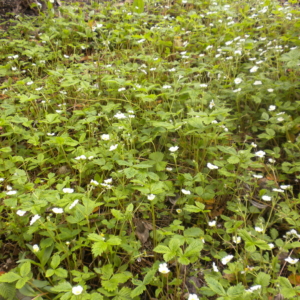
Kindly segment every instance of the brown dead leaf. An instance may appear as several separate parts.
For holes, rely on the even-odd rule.
[[[136,229],[135,233],[138,238],[141,242],[142,244],[146,243],[149,237],[149,230],[151,230],[153,229],[151,224],[147,222],[140,219],[134,219],[134,224],[135,222]]]
[[[235,274],[226,274],[226,272],[223,276],[223,278],[227,279],[229,282],[235,282],[237,278],[236,278]]]
[[[292,275],[288,276],[289,281],[294,285],[298,285],[296,286],[300,285],[300,275],[298,274],[290,274]]]

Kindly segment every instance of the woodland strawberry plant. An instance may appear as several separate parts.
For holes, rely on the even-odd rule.
[[[300,294],[300,218],[299,211],[300,147],[299,86],[300,64],[300,11],[296,2],[211,0],[201,1],[194,0],[166,2],[136,0],[132,3],[103,2],[87,6],[65,3],[55,10],[50,0],[47,9],[35,17],[18,16],[18,21],[6,31],[1,30],[0,69],[0,194],[1,198],[0,213],[0,295],[5,299],[15,299],[17,292],[34,299],[90,300],[187,299],[191,300],[274,299],[298,299]]]

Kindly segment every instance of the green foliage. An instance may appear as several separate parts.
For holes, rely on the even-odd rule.
[[[279,295],[291,300],[299,295],[299,190],[300,152],[299,81],[300,43],[299,8],[293,1],[281,6],[276,0],[260,1],[221,1],[217,0],[161,2],[134,0],[133,3],[101,2],[79,7],[66,1],[58,9],[48,0],[46,10],[34,17],[19,16],[15,24],[1,33],[0,102],[0,193],[2,201],[0,206],[1,266],[8,271],[0,276],[0,295],[6,299],[14,299],[17,290],[24,295],[35,299],[86,300],[136,300],[140,298],[175,299],[187,298],[191,290],[188,281],[203,299],[274,299]]]

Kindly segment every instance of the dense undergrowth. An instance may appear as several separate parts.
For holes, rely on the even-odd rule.
[[[133,4],[104,3],[82,8],[75,5],[61,6],[56,12],[49,1],[49,10],[34,20],[19,16],[20,22],[2,34],[0,54],[1,66],[0,108],[1,250],[0,294],[6,299],[13,299],[16,290],[35,299],[119,299],[296,299],[300,298],[300,266],[298,262],[300,245],[299,186],[300,159],[299,116],[300,33],[299,8],[291,4],[280,5],[275,1],[207,1],[144,2],[136,0]]]

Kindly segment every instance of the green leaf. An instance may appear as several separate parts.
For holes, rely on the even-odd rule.
[[[23,277],[27,276],[31,270],[31,263],[28,261],[27,261],[21,265],[20,270],[20,275]]]
[[[197,213],[202,212],[205,207],[205,205],[203,205],[203,209],[200,208],[196,206],[192,205],[188,205],[186,204],[183,209],[186,211],[193,213]]]
[[[47,114],[46,117],[47,123],[52,124],[61,122],[61,119],[59,114]]]
[[[146,289],[146,286],[143,284],[139,285],[130,293],[130,295],[133,299],[134,298],[138,296],[143,293],[143,291],[147,290]]]
[[[192,241],[189,246],[185,249],[184,255],[188,257],[193,256],[200,256],[200,252],[203,248],[203,242],[199,239],[197,240]]]
[[[200,237],[204,235],[203,231],[200,228],[194,227],[190,228],[189,228],[185,230],[184,231],[184,236],[187,237]]]
[[[60,278],[66,278],[68,277],[68,273],[67,270],[66,270],[62,268],[57,268],[54,272],[56,276],[58,276]]]
[[[268,244],[266,244],[268,243],[262,240],[258,240],[256,241],[255,242],[255,246],[256,246],[263,250],[269,250],[270,248]]]
[[[270,282],[270,277],[271,279],[270,275],[263,272],[261,272],[257,275],[256,279],[256,283],[262,286],[268,287],[266,286],[268,286]]]
[[[17,289],[21,289],[26,283],[28,281],[32,278],[29,277],[25,277],[21,278],[17,281],[16,286]]]
[[[278,281],[280,285],[280,287],[285,288],[293,288],[290,282],[287,278],[283,277],[278,277]]]
[[[169,246],[170,250],[175,252],[179,249],[182,244],[183,246],[183,241],[179,239],[173,238],[172,238],[169,243]]]
[[[123,287],[118,293],[112,300],[132,300],[132,297],[130,296],[131,292],[131,289],[127,287]]]
[[[217,294],[217,295],[226,296],[226,293],[223,287],[216,279],[206,276],[205,277],[206,282],[211,290]]]
[[[156,162],[162,161],[164,157],[164,154],[161,152],[154,152],[150,154],[149,157],[150,159]]]
[[[88,238],[89,240],[97,242],[98,241],[103,241],[103,236],[100,235],[95,233],[92,233],[88,235]]]
[[[227,289],[227,294],[230,298],[231,299],[238,297],[240,298],[238,299],[242,299],[241,297],[243,294],[245,289],[243,285],[240,282],[238,285],[229,287],[228,291]]]
[[[111,212],[114,217],[118,220],[120,220],[124,219],[124,217],[123,213],[119,210],[111,209]]]
[[[54,247],[54,244],[53,244],[49,247],[45,248],[41,251],[39,256],[38,256],[40,260],[42,266],[44,267],[50,258]]]
[[[101,241],[95,242],[92,246],[92,252],[94,256],[101,256],[102,253],[107,250],[107,242],[106,244],[103,240]]]
[[[56,269],[60,263],[60,256],[56,254],[56,255],[53,256],[50,264],[51,268]]]
[[[124,272],[121,274],[116,274],[110,279],[106,281],[104,279],[101,283],[104,288],[109,292],[114,291],[117,289],[119,284],[125,283],[128,279],[132,277],[132,274],[129,272]]]
[[[178,259],[178,262],[182,264],[182,265],[186,265],[190,264],[190,260],[185,256],[187,255],[182,255],[184,256],[180,256]]]
[[[249,233],[244,229],[240,230],[239,229],[239,234],[244,241],[249,243],[252,244],[254,243],[253,239]]]
[[[4,282],[9,283],[19,280],[21,277],[21,276],[11,271],[11,272],[6,273],[0,276],[0,282]]]
[[[143,284],[147,285],[151,283],[149,282],[151,282],[153,278],[156,273],[156,270],[152,270],[148,272],[145,276],[143,282]]]
[[[9,283],[0,283],[0,296],[1,296],[6,300],[13,300],[15,297],[16,291],[15,284]]]
[[[112,276],[113,272],[113,266],[110,264],[106,264],[108,265],[104,265],[101,269],[101,273],[102,273],[101,277],[103,280],[107,280]]]
[[[235,156],[232,156],[228,158],[227,161],[228,163],[232,164],[236,164],[240,162],[240,161],[239,157]]]
[[[72,290],[72,287],[70,283],[65,281],[66,282],[59,283],[59,284],[55,286],[50,289],[53,292],[59,293],[62,292],[67,292]]]
[[[170,251],[169,247],[163,245],[159,245],[152,250],[158,253],[166,253],[170,252]]]
[[[164,260],[167,262],[174,258],[177,254],[176,252],[167,252],[169,253],[165,253],[163,256]]]
[[[120,245],[122,241],[119,237],[115,236],[110,236],[108,240],[107,239],[107,244],[112,245]]]
[[[52,269],[48,269],[46,272],[46,276],[45,274],[46,277],[50,277],[54,275],[54,270]]]

